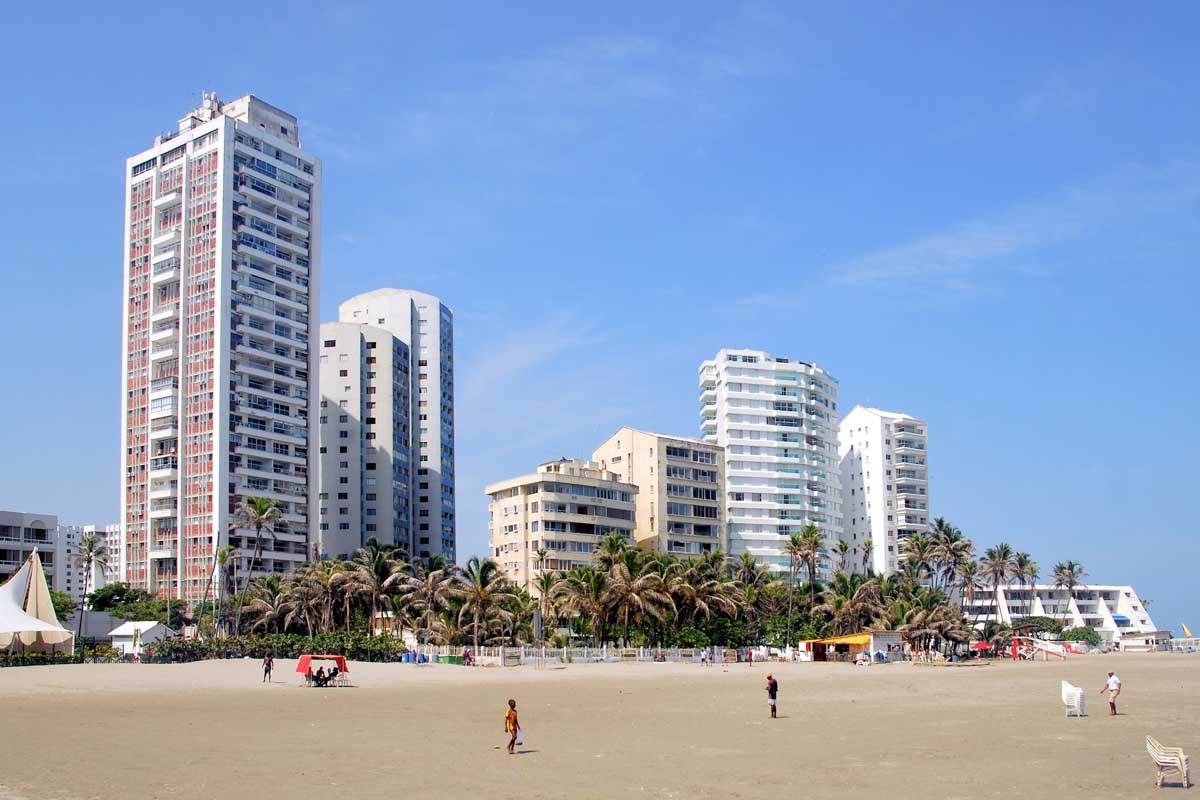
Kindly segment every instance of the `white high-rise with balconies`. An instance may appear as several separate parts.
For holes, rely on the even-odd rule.
[[[725,447],[725,490],[730,556],[747,553],[779,575],[788,572],[789,560],[783,549],[789,537],[811,523],[820,528],[828,549],[841,537],[842,523],[837,456],[837,380],[817,365],[773,356],[760,350],[721,349],[714,359],[703,362],[699,371],[703,439]],[[821,560],[819,576],[828,576],[828,558]]]
[[[226,103],[205,92],[202,104],[179,120],[178,131],[156,137],[154,146],[127,160],[124,268],[121,524],[123,528],[125,577],[136,587],[189,601],[203,598],[218,546],[236,545],[239,575],[251,570],[255,531],[229,528],[241,499],[250,496],[274,499],[287,525],[269,537],[252,574],[290,571],[309,557],[310,526],[316,515],[316,468],[308,447],[316,438],[316,313],[318,298],[321,163],[301,148],[296,118],[250,95]]]
[[[352,297],[339,305],[339,322],[374,326],[390,333],[408,347],[412,382],[410,396],[412,401],[410,449],[414,468],[412,502],[414,527],[411,557],[422,559],[441,554],[450,563],[456,558],[453,312],[435,296],[412,290],[385,288]]]
[[[877,575],[895,572],[901,539],[929,530],[929,490],[927,456],[927,426],[924,421],[906,414],[856,406],[841,422],[839,428],[839,452],[846,540],[851,547],[848,568],[863,573],[868,565]]]

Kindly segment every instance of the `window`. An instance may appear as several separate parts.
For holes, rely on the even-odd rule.
[[[339,416],[339,422],[342,423],[347,423],[348,421],[348,415],[344,414],[340,415]]]
[[[365,497],[367,501],[375,501],[377,497],[376,493],[367,493]]]
[[[341,492],[337,493],[337,499],[342,500],[347,500],[348,498],[348,493],[346,492]]]
[[[349,467],[348,461],[344,461],[339,461],[339,468],[346,469]]]
[[[339,479],[339,484],[348,484],[349,480],[347,476],[341,476]]]
[[[336,340],[325,340],[323,344],[325,348],[332,348],[336,346]]]
[[[348,431],[339,431],[339,438],[342,439],[348,439]]]
[[[339,373],[339,377],[347,377],[348,375],[348,370],[344,369],[340,369],[338,375]]]

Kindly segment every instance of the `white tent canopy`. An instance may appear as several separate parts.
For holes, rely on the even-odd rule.
[[[19,570],[0,586],[0,647],[11,649],[19,645],[31,646],[68,644],[67,650],[73,649],[74,635],[59,624],[50,596],[40,558],[35,549]]]

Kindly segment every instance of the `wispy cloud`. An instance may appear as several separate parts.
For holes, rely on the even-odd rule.
[[[931,291],[969,294],[978,291],[1002,273],[1036,274],[1050,269],[1043,256],[1058,244],[1106,233],[1121,226],[1129,226],[1170,210],[1186,210],[1195,204],[1200,161],[1186,159],[1155,167],[1135,166],[1116,171],[1090,183],[1065,190],[1053,196],[966,221],[942,231],[920,235],[908,241],[820,268],[806,286],[807,290],[843,287],[880,289],[900,286],[914,292]],[[794,295],[785,293],[747,297],[744,302],[753,305],[785,305],[795,301]]]
[[[1018,97],[1016,113],[1019,122],[1030,122],[1046,116],[1078,113],[1093,107],[1100,95],[1099,88],[1093,78],[1084,71],[1059,68],[1038,76]]]

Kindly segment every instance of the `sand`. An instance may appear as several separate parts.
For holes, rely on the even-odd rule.
[[[262,685],[257,661],[236,661],[173,665],[83,665],[0,669],[4,769],[0,773],[0,798],[416,798],[763,798],[1125,798],[1174,796],[1153,786],[1155,772],[1142,746],[1146,733],[1200,756],[1200,659],[1178,654],[1079,656],[1068,661],[953,668],[895,664],[863,669],[837,663],[706,667],[690,664],[575,664],[547,669],[351,664],[357,688],[315,690],[298,687],[293,661],[277,661],[276,684]],[[529,740],[516,757],[504,753],[503,713],[509,696],[516,697]],[[1088,717],[1065,720],[1059,699],[1061,678],[1088,689]],[[1118,717],[1110,718],[1099,690],[1108,669],[1115,669],[1126,684]],[[779,719],[770,721],[763,684],[767,670],[780,679]]]

